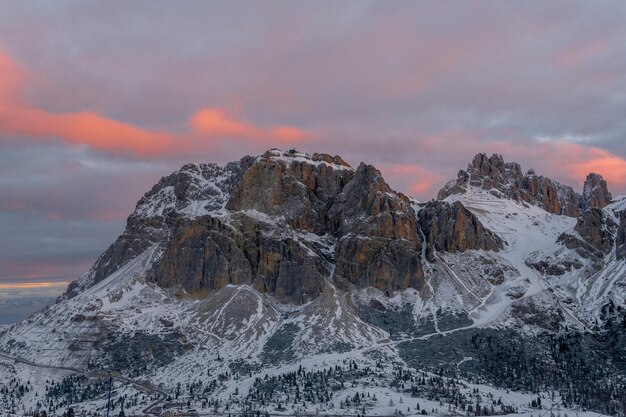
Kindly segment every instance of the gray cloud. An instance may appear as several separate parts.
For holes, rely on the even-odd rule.
[[[505,153],[505,157],[578,187],[580,154],[596,147],[626,159],[626,3],[617,1],[598,3],[571,1],[510,3],[468,2],[272,2],[90,2],[60,1],[34,3],[4,2],[0,16],[0,49],[25,68],[28,74],[23,100],[51,112],[90,110],[137,126],[178,134],[185,131],[188,118],[201,107],[220,107],[260,126],[293,125],[313,133],[314,139],[299,145],[303,150],[339,153],[352,163],[367,161],[384,167],[391,183],[403,191],[420,190],[420,198],[428,198],[478,151]],[[4,237],[0,243],[0,281],[38,276],[25,265],[57,265],[37,278],[74,276],[86,268],[123,228],[123,220],[138,199],[156,180],[189,160],[225,162],[247,154],[256,154],[276,144],[228,140],[214,141],[198,151],[149,157],[115,156],[50,140],[34,142],[14,137],[1,137],[0,168],[0,231]],[[562,142],[588,146],[567,153],[549,143]],[[397,166],[416,165],[415,179]],[[626,192],[626,181],[612,186],[617,193]],[[546,152],[561,152],[559,159]]]

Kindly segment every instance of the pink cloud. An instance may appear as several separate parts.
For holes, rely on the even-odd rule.
[[[0,131],[4,134],[10,134],[34,137],[54,137],[59,138],[70,144],[85,144],[95,149],[105,151],[128,151],[140,155],[150,155],[159,154],[173,148],[175,143],[172,137],[166,134],[139,128],[131,125],[106,118],[92,112],[82,112],[59,114],[49,113],[43,110],[32,108],[6,107],[3,111],[0,120]]]
[[[299,142],[310,138],[309,134],[293,126],[281,125],[263,128],[235,119],[219,108],[204,108],[194,114],[188,122],[193,131],[176,136],[170,133],[146,129],[108,118],[92,111],[82,111],[63,113],[53,113],[24,103],[20,95],[24,82],[24,71],[4,53],[0,50],[0,135],[18,135],[29,139],[54,137],[72,145],[87,145],[96,150],[108,152],[128,152],[141,156],[150,156],[188,152],[199,147],[211,146],[214,139],[242,139],[269,144]],[[196,140],[206,137],[212,141]]]
[[[201,150],[213,149],[230,142],[243,141],[253,148],[267,147],[309,142],[309,148],[313,148],[321,139],[297,127],[287,125],[259,126],[216,107],[205,107],[192,114],[181,134],[175,135],[168,132],[147,129],[108,118],[93,111],[53,113],[24,102],[22,94],[27,72],[0,50],[0,135],[16,135],[30,140],[53,137],[72,145],[87,145],[96,150],[107,152],[127,152],[146,157],[176,154],[182,156]],[[478,152],[502,153],[506,160],[519,160],[526,168],[534,167],[539,172],[566,182],[581,183],[588,172],[595,171],[603,175],[613,187],[624,189],[626,185],[626,161],[622,157],[596,147],[573,143],[557,139],[545,142],[528,139],[522,142],[518,136],[510,140],[486,140],[486,130],[472,129],[458,129],[416,136],[413,140],[420,155],[428,155],[427,159],[404,165],[389,161],[381,169],[399,189],[423,199],[436,194],[436,188],[455,176],[457,169],[463,168],[472,155]],[[463,64],[465,46],[462,42],[455,49],[452,41],[449,53],[444,53],[420,71],[409,71],[397,78],[395,87],[387,86],[399,94],[421,88],[421,76],[454,70]],[[565,52],[559,60],[571,64],[601,54],[608,47],[601,39],[579,45]],[[117,217],[119,213],[103,213],[103,218]],[[428,48],[420,53],[430,55]],[[378,155],[370,154],[371,159],[376,160]],[[408,161],[405,154],[402,161]]]
[[[418,164],[385,164],[380,167],[381,171],[386,179],[392,187],[419,199],[427,199],[437,192],[437,188],[445,179],[444,175],[429,170]]]
[[[610,186],[622,188],[626,187],[626,159],[600,148],[566,143],[561,142],[557,144],[558,148],[563,151],[569,157],[563,158],[562,165],[567,174],[574,180],[580,184],[584,182],[587,174],[591,172],[599,173],[606,179]]]
[[[28,137],[56,137],[72,144],[86,144],[96,149],[106,151],[128,151],[142,155],[159,153],[173,146],[173,140],[169,135],[136,127],[132,125],[109,119],[92,112],[85,111],[57,114],[48,112],[44,110],[32,107],[22,102],[20,94],[24,81],[24,71],[4,53],[0,50],[0,134],[9,135],[18,135]]]
[[[65,287],[70,281],[61,281],[47,282],[24,282],[4,283],[0,283],[0,289],[6,290],[11,289],[35,289],[55,287]]]
[[[23,81],[23,75],[21,69],[4,53],[0,49],[0,106],[9,101],[16,101],[18,93]]]
[[[211,137],[234,138],[241,138],[256,141],[276,141],[280,143],[285,143],[300,142],[310,137],[310,135],[300,129],[290,126],[277,126],[266,129],[261,128],[245,122],[237,120],[227,114],[224,110],[216,108],[204,108],[197,112],[190,118],[189,123],[193,130],[196,134]]]
[[[484,152],[488,154],[497,153],[502,154],[506,162],[519,162],[524,170],[534,168],[538,174],[547,176],[566,184],[571,185],[579,191],[587,175],[591,172],[599,173],[606,179],[611,190],[622,193],[626,191],[626,159],[609,151],[593,146],[570,142],[564,139],[555,138],[550,140],[522,139],[516,136],[495,140],[485,139],[485,132],[478,130],[464,132],[458,131],[448,131],[422,136],[415,139],[415,146],[417,159],[414,164],[383,164],[381,170],[398,189],[420,198],[430,198],[436,195],[437,190],[449,180],[456,178],[457,169],[465,169],[467,164],[476,153]]]

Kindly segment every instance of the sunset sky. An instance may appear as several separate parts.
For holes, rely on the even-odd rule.
[[[588,171],[603,174],[615,196],[626,192],[626,1],[477,2],[285,1],[162,2],[0,1],[0,297],[26,290],[59,293],[64,282],[77,278],[118,235],[138,199],[156,180],[188,162],[225,162],[274,147],[338,154],[353,165],[363,161],[377,165],[394,188],[420,199],[429,199],[478,152],[495,153],[579,189]]]

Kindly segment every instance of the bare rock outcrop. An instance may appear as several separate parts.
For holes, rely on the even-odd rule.
[[[357,169],[352,179],[337,197],[328,214],[330,232],[338,238],[336,253],[336,266],[334,278],[361,287],[372,286],[388,293],[399,289],[414,288],[421,289],[424,283],[424,276],[420,259],[421,249],[415,214],[407,197],[392,190],[375,167],[361,163]]]
[[[274,151],[269,151],[256,159],[245,171],[226,204],[226,209],[232,211],[253,210],[270,216],[281,217],[293,228],[320,234],[326,233],[326,213],[334,200],[355,173],[340,157],[320,154],[314,154],[309,158],[286,155],[277,156]]]
[[[590,173],[587,177],[584,184],[581,202],[582,209],[595,208],[602,208],[607,206],[611,202],[612,196],[608,190],[607,183],[600,174]]]
[[[172,231],[172,237],[166,244],[163,256],[150,273],[150,279],[161,287],[170,288],[180,288],[189,293],[202,294],[219,289],[229,284],[248,284],[263,292],[272,294],[281,300],[302,303],[316,297],[320,294],[329,271],[323,255],[313,246],[293,237],[276,238],[274,226],[260,221],[243,213],[237,215],[226,224],[217,217],[205,216],[192,220],[181,219]]]
[[[450,203],[438,201],[433,201],[425,204],[419,212],[419,226],[425,238],[426,244],[426,258],[431,262],[435,260],[434,255],[435,251],[446,252],[463,252],[467,250],[481,250],[498,251],[502,249],[504,244],[501,238],[484,227],[478,218],[459,202]]]
[[[558,242],[570,249],[574,249],[581,257],[590,259],[597,263],[613,250],[614,241],[617,225],[606,212],[598,208],[590,208],[584,212],[578,219],[574,230],[577,234],[565,233],[559,237]]]
[[[538,206],[551,213],[577,217],[586,209],[595,207],[600,208],[605,207],[611,201],[611,195],[608,191],[606,182],[600,175],[592,173],[587,178],[582,195],[577,193],[570,187],[546,177],[537,174],[532,169],[523,174],[520,165],[514,162],[505,162],[500,154],[494,154],[490,157],[483,153],[476,155],[466,169],[458,172],[457,179],[447,183],[438,193],[438,199],[442,200],[451,195],[466,193],[469,187],[476,187],[486,190],[499,197],[509,198]]]

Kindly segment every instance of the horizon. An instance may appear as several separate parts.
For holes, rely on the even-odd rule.
[[[51,4],[5,3],[0,20],[0,228],[0,298],[16,298],[23,294],[57,294],[62,286],[82,275],[121,232],[138,199],[157,181],[190,161],[225,163],[275,147],[337,154],[354,166],[362,161],[378,167],[391,187],[423,202],[431,197],[479,152],[503,154],[503,158],[580,191],[587,173],[602,174],[615,197],[626,193],[626,124],[622,118],[626,107],[626,5],[616,1],[600,9],[584,2],[462,5],[360,2],[326,3],[325,7],[279,2],[252,4],[157,3],[104,5],[64,1]]]

